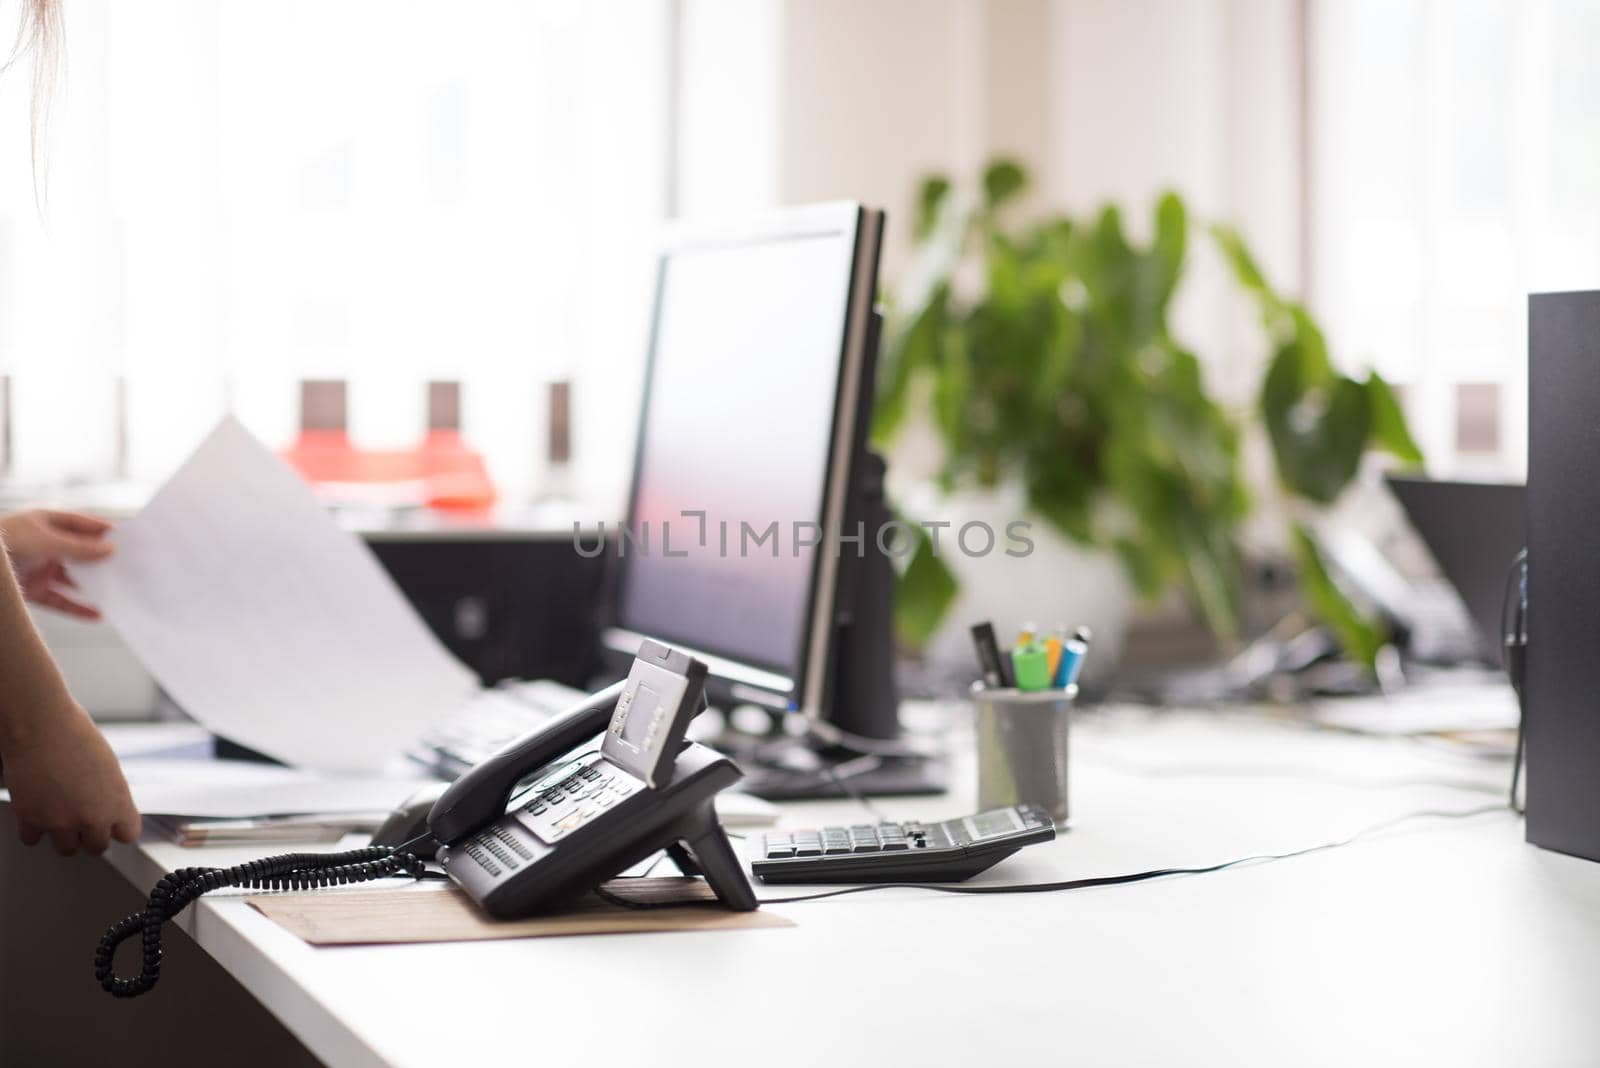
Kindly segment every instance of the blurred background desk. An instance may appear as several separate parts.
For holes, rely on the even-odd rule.
[[[666,1064],[729,1063],[759,1055],[764,1063],[1038,1063],[1044,1050],[1079,1063],[1559,1064],[1600,1042],[1591,993],[1600,987],[1600,868],[1524,844],[1521,822],[1506,811],[1459,820],[1416,820],[1335,850],[1208,875],[1072,893],[972,898],[899,890],[779,908],[795,929],[545,939],[446,945],[312,949],[230,895],[207,897],[181,919],[160,989],[135,1004],[105,998],[90,976],[90,947],[171,866],[236,863],[263,849],[186,850],[152,838],[97,861],[19,850],[7,815],[0,836],[4,945],[0,947],[0,1021],[5,1063],[169,1063],[168,1027],[181,1027],[187,1048],[220,1061],[394,1065],[507,1062],[536,1049],[541,1060],[592,1057],[601,1038]],[[980,877],[987,882],[1024,882],[1207,863],[1325,843],[1418,809],[1470,810],[1503,798],[1508,765],[1446,744],[1332,732],[1263,714],[1105,708],[1084,714],[1073,733],[1073,828],[1052,845],[1027,850]],[[958,764],[950,797],[879,801],[889,817],[945,817],[972,808],[971,767]],[[843,800],[785,806],[785,825],[860,822],[860,806]]]

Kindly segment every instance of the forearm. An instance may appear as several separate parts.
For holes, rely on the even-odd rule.
[[[71,708],[72,700],[62,677],[32,621],[8,559],[0,558],[0,755],[27,744],[51,717],[61,715],[64,708]]]

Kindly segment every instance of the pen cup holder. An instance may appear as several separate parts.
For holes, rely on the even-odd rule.
[[[1077,686],[1036,692],[1011,689],[991,689],[975,683],[971,694],[977,710],[978,802],[979,811],[1031,802],[1045,808],[1059,826],[1068,819],[1068,768],[1070,707],[1077,693]]]

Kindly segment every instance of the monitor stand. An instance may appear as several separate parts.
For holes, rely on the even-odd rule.
[[[948,788],[948,765],[944,757],[877,757],[867,760],[857,753],[839,749],[817,749],[802,740],[795,740],[796,753],[785,755],[798,757],[800,750],[809,751],[809,757],[778,762],[765,762],[733,752],[732,757],[746,774],[738,789],[768,801],[944,794]]]
[[[834,728],[869,741],[892,743],[902,737],[894,672],[893,612],[897,578],[892,562],[875,537],[893,518],[884,495],[885,463],[881,457],[862,448],[846,518],[845,533],[865,531],[859,553],[841,547],[829,691],[822,706],[830,710],[825,718]],[[732,744],[730,753],[747,775],[740,788],[768,800],[845,797],[861,795],[920,795],[944,793],[947,788],[947,763],[943,757],[897,756],[865,757],[861,750],[815,738],[797,738],[786,748],[780,735],[749,745]]]

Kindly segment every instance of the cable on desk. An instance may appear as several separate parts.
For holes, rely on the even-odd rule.
[[[1268,862],[1293,858],[1349,845],[1360,839],[1405,822],[1423,818],[1459,819],[1506,811],[1505,806],[1499,803],[1465,810],[1419,810],[1363,829],[1344,839],[1277,854],[1259,854],[1201,867],[1155,869],[1136,873],[1031,884],[967,885],[905,882],[872,884],[779,898],[761,898],[761,905],[797,903],[888,889],[918,889],[966,895],[1057,892],[1131,883],[1173,876],[1207,874],[1254,862]]]
[[[1528,641],[1527,620],[1528,598],[1528,552],[1525,546],[1514,557],[1504,584],[1500,618],[1507,674],[1517,699],[1519,715],[1509,798],[1509,806],[1520,815],[1524,811],[1518,797],[1524,756],[1524,729],[1526,718],[1526,708],[1524,692],[1526,660]],[[1515,613],[1509,625],[1507,619],[1514,585],[1518,590]]]
[[[824,763],[821,770],[841,791],[858,804],[878,823],[890,822],[886,816],[874,805],[866,794],[858,789],[849,781],[853,776],[875,768],[881,765],[881,760],[873,756],[861,756],[842,765],[836,765]],[[860,763],[864,761],[871,762],[866,764]]]
[[[144,909],[111,926],[101,938],[95,954],[95,976],[104,991],[118,998],[141,996],[155,986],[160,977],[163,926],[201,895],[228,886],[265,890],[298,890],[365,882],[392,876],[425,877],[424,864],[414,855],[384,845],[331,854],[295,853],[254,860],[229,868],[183,868],[169,873],[154,886]],[[114,975],[113,958],[119,945],[135,934],[142,934],[143,951],[141,973],[130,980]]]

